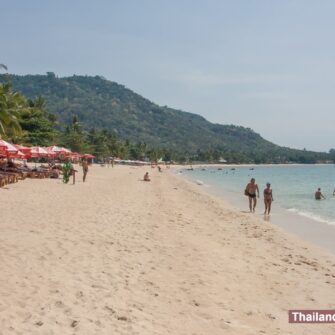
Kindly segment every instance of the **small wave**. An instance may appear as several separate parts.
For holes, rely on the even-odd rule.
[[[298,209],[294,208],[289,208],[288,211],[290,212],[294,212],[295,213],[299,212]]]
[[[312,213],[308,212],[301,211],[295,208],[291,208],[287,210],[290,212],[295,213],[299,215],[313,220],[319,222],[325,223],[331,225],[335,225],[335,222],[333,221],[328,220],[321,217]]]
[[[194,183],[200,186],[202,186],[208,188],[212,186],[210,185],[205,183],[201,180],[193,180]]]

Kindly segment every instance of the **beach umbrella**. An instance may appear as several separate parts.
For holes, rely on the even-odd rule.
[[[56,152],[60,151],[61,148],[57,146],[53,145],[55,146],[50,146],[45,148],[46,150],[50,150],[51,151]]]
[[[72,155],[72,151],[66,148],[62,148],[64,147],[60,148],[63,150],[63,155],[67,156],[71,156]]]
[[[77,152],[72,152],[71,155],[72,158],[78,159],[83,156],[79,153]]]
[[[43,147],[44,150],[48,153],[48,157],[55,157],[57,155],[55,151],[52,151],[51,147]]]
[[[53,152],[57,155],[63,155],[65,156],[71,154],[71,151],[68,149],[62,147],[54,146],[51,146],[46,148],[46,150],[49,152]]]
[[[63,148],[59,147],[54,145],[54,146],[47,147],[46,150],[49,152],[53,152],[57,154],[62,154],[63,152]]]
[[[27,147],[22,145],[16,144],[14,144],[14,147],[19,151],[27,156],[29,156],[31,152],[31,147]]]
[[[18,144],[13,144],[13,146],[17,149],[21,151],[26,150],[30,150],[30,147],[28,147]]]
[[[7,154],[7,158],[14,158],[23,159],[27,157],[28,156],[24,153],[20,151],[16,151],[18,152],[8,152]]]
[[[91,159],[96,157],[90,154],[85,154],[81,157],[83,157],[87,159]]]
[[[2,153],[6,153],[17,152],[18,150],[15,146],[3,140],[0,140],[0,150]]]
[[[48,153],[44,148],[37,146],[29,148],[31,149],[30,153],[30,157],[47,157],[48,155]]]

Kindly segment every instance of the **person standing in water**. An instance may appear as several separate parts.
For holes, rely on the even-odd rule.
[[[271,205],[274,200],[273,197],[272,189],[269,187],[271,186],[269,182],[268,184],[267,182],[266,187],[263,192],[264,198],[264,202],[265,208],[264,215],[268,214],[269,216],[271,209]]]
[[[255,182],[255,178],[252,178],[245,188],[245,195],[247,195],[249,200],[249,206],[250,212],[255,212],[255,208],[257,203],[256,194],[257,191],[257,196],[259,199],[259,190],[258,186]]]
[[[319,189],[315,192],[315,199],[318,200],[325,199],[324,195],[321,193],[321,188],[317,188]]]

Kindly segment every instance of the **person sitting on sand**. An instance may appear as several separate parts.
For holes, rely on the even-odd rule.
[[[315,199],[318,200],[325,199],[325,198],[321,192],[321,188],[317,188],[319,189],[315,192]]]
[[[143,178],[144,181],[150,181],[149,173],[147,172],[146,172]]]
[[[245,195],[247,195],[249,200],[249,206],[250,212],[255,212],[255,208],[257,203],[256,194],[257,191],[257,196],[259,199],[259,191],[258,186],[255,182],[255,180],[256,179],[252,178],[245,188]]]
[[[272,201],[274,201],[273,196],[272,189],[269,187],[271,186],[269,182],[268,184],[267,182],[266,187],[263,192],[264,197],[264,201],[265,207],[264,215],[268,214],[268,215],[270,214]]]

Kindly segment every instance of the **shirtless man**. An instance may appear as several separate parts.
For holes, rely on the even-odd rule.
[[[269,187],[271,186],[269,182],[268,184],[267,182],[266,187],[263,192],[264,198],[265,210],[264,215],[268,214],[268,215],[270,214],[272,201],[274,201],[272,191],[273,190]]]
[[[315,199],[317,200],[321,200],[322,198],[325,199],[325,198],[321,192],[321,188],[317,188],[319,189],[315,192]]]
[[[256,179],[252,178],[245,188],[245,195],[247,195],[249,199],[249,206],[250,212],[255,212],[255,208],[257,203],[256,194],[257,191],[257,196],[259,199],[259,191],[258,186],[255,182],[255,180]]]

